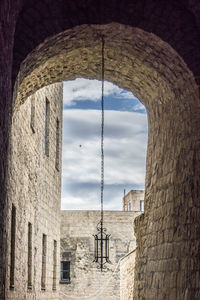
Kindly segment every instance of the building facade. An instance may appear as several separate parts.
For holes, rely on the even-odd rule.
[[[58,299],[59,285],[59,260],[60,238],[60,210],[61,162],[62,115],[62,83],[57,83],[41,89],[29,97],[24,104],[20,105],[13,115],[11,135],[11,147],[8,190],[10,202],[9,211],[9,220],[6,282],[5,291],[5,299],[21,300],[22,299],[32,300],[39,299]]]
[[[60,284],[61,296],[63,300],[77,299],[90,299],[113,300],[120,300],[120,262],[122,258],[136,248],[136,240],[134,234],[134,220],[141,212],[125,211],[104,211],[104,225],[107,230],[106,233],[110,234],[109,245],[109,257],[110,263],[105,263],[105,269],[101,272],[98,264],[94,262],[94,236],[97,232],[97,224],[100,219],[100,211],[71,211],[66,210],[61,212],[61,273]]]
[[[133,300],[134,288],[134,281],[135,267],[136,249],[134,249],[134,250],[130,252],[125,256],[121,259],[120,264],[120,300]]]
[[[126,211],[138,211],[143,212],[144,210],[144,190],[130,190],[125,196],[124,194],[123,201],[123,210]]]

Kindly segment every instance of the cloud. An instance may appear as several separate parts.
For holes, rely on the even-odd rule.
[[[64,82],[63,85],[63,102],[64,106],[72,106],[76,104],[76,101],[90,100],[91,101],[97,101],[101,99],[101,81],[96,80],[92,80],[80,78],[77,78],[76,80]],[[110,82],[105,81],[104,90],[104,95],[107,96],[113,95],[115,98],[128,99],[136,99],[131,92],[121,89],[117,86],[113,84]]]
[[[133,111],[146,111],[145,107],[144,106],[140,101],[138,104],[134,105],[133,109],[135,110]]]
[[[101,122],[101,115],[100,111],[96,110],[75,110],[64,110],[63,115],[64,132],[66,133],[63,138],[67,143],[68,137],[70,140],[73,135],[73,140],[78,139],[86,141],[86,140],[90,140],[95,137],[99,140],[101,128],[100,126]],[[104,123],[105,127],[105,138],[111,138],[116,137],[121,139],[125,138],[132,139],[131,136],[135,136],[147,131],[146,115],[135,112],[126,112],[114,111],[108,110],[110,111],[105,111],[105,119]]]
[[[62,207],[64,209],[99,209],[100,189],[100,111],[96,110],[84,110],[72,109],[70,110],[64,110],[63,117],[63,146]],[[146,115],[135,112],[105,111],[105,138],[104,142],[105,160],[105,209],[121,209],[122,205],[123,189],[144,188],[147,132],[147,120]]]
[[[100,210],[100,182],[95,183],[91,184],[90,182],[86,183],[76,182],[69,182],[65,187],[64,195],[62,198],[62,209],[72,209],[78,210],[76,209],[89,210]],[[131,185],[115,184],[110,185],[106,184],[104,191],[104,210],[122,210],[122,201],[124,190],[128,191],[134,187]],[[134,186],[137,189],[141,189],[144,187],[138,186]]]

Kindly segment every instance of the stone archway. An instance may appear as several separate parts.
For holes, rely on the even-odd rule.
[[[154,98],[173,100],[169,106],[159,104],[151,113],[149,108],[149,121],[152,125],[149,136],[149,152],[148,157],[153,157],[147,161],[147,186],[149,191],[146,195],[146,207],[150,218],[140,218],[137,223],[138,241],[141,255],[137,259],[138,263],[137,282],[140,282],[138,299],[169,299],[170,297],[178,299],[199,299],[199,287],[198,283],[200,264],[198,255],[199,241],[199,169],[199,109],[198,105],[199,97],[196,86],[187,70],[178,74],[174,77],[174,64],[178,67],[170,51],[166,47],[166,55],[160,73],[165,74],[167,69],[171,69],[171,85],[162,83],[159,96],[157,90],[151,92],[146,99]],[[9,147],[10,120],[12,113],[12,89],[19,71],[20,65],[31,52],[46,39],[66,30],[82,24],[107,24],[114,22],[140,28],[148,32],[152,32],[173,47],[183,59],[199,84],[199,65],[200,61],[199,40],[200,29],[199,0],[187,1],[183,0],[155,1],[127,0],[99,1],[95,2],[90,0],[83,1],[59,0],[37,0],[1,0],[0,5],[0,18],[1,22],[0,41],[0,93],[1,97],[0,118],[0,168],[1,174],[0,179],[1,197],[0,206],[1,210],[0,231],[2,243],[0,251],[0,264],[1,268],[0,279],[3,283],[0,292],[1,298],[5,299],[4,291],[5,281],[5,262],[7,230],[9,219],[8,207],[10,205],[7,188]],[[154,233],[150,238],[146,238],[143,229],[147,228]],[[157,56],[153,66],[164,53],[164,48]],[[32,83],[29,83],[29,93],[33,88]],[[160,206],[168,207],[166,213]],[[181,70],[185,69],[182,64],[178,64]],[[146,47],[145,53],[149,53],[150,49]],[[157,253],[163,253],[161,260]],[[174,170],[167,174],[165,170]],[[139,79],[144,79],[142,72]],[[134,93],[138,91],[135,86]],[[157,77],[154,82],[159,82]],[[153,74],[155,69],[151,68]]]
[[[72,79],[81,76],[87,78],[100,78],[100,70],[101,46],[98,34],[103,34],[105,38],[105,79],[117,84],[121,87],[132,91],[143,103],[148,111],[149,129],[146,182],[145,214],[137,219],[136,228],[138,247],[136,262],[135,295],[133,299],[189,299],[197,299],[198,292],[195,280],[199,270],[198,247],[199,243],[198,238],[199,228],[198,211],[199,181],[198,177],[199,169],[199,114],[200,109],[198,101],[199,97],[198,88],[193,75],[179,55],[167,44],[155,35],[140,29],[114,23],[106,25],[82,25],[66,31],[46,40],[31,52],[21,65],[16,82],[14,94],[15,100],[15,110],[31,94],[38,89],[53,82]]]

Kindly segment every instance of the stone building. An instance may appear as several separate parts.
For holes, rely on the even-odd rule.
[[[136,253],[136,244],[135,247],[130,251],[121,259],[120,264],[120,300],[133,300],[134,288],[135,265]],[[144,199],[145,191],[143,190],[131,190],[126,194],[124,194],[123,201],[123,211],[131,211],[143,213],[144,211]]]
[[[11,134],[11,143],[9,175],[8,187],[10,204],[8,217],[9,221],[7,257],[8,261],[7,268],[7,281],[5,295],[5,299],[25,299],[30,300],[41,299],[58,299],[59,281],[60,225],[60,210],[61,162],[62,112],[62,83],[57,83],[41,89],[29,97],[25,103],[15,110],[13,114]]]
[[[120,300],[133,300],[134,290],[134,283],[135,267],[136,249],[134,249],[122,258],[120,262]]]
[[[16,110],[32,95],[41,88],[50,84],[79,77],[99,79],[101,74],[101,35],[104,35],[105,45],[105,79],[131,91],[145,106],[148,114],[148,141],[145,192],[145,212],[135,219],[137,246],[135,275],[134,300],[148,300],[198,300],[200,296],[199,276],[200,270],[200,258],[199,254],[200,242],[200,175],[200,103],[199,99],[200,73],[200,15],[199,0],[170,0],[166,1],[154,0],[141,1],[137,0],[108,1],[72,0],[0,0],[0,177],[0,299],[6,300],[6,292],[9,285],[8,250],[10,243],[10,232],[12,201],[10,194],[14,193],[9,187],[9,183],[12,179],[11,142],[11,121]],[[16,209],[25,209],[29,204],[28,199],[15,198]],[[18,277],[19,289],[24,294],[23,277]],[[18,270],[23,270],[24,262],[18,264]],[[23,168],[27,160],[27,156],[19,167]],[[21,230],[26,230],[27,226],[22,222]],[[30,119],[28,113],[23,123]],[[13,209],[13,225],[15,218],[15,209]],[[48,176],[48,181],[52,180],[52,176]],[[53,225],[48,231],[54,231]],[[17,180],[25,180],[23,176]],[[19,295],[18,300],[24,299]]]
[[[130,190],[125,196],[124,194],[123,201],[123,210],[126,211],[139,211],[143,212],[144,210],[144,190]]]
[[[104,224],[108,234],[110,234],[109,247],[109,258],[111,263],[107,263],[102,273],[99,268],[98,264],[94,262],[94,236],[97,232],[97,224],[100,219],[100,211],[71,211],[66,210],[61,212],[61,268],[60,295],[63,300],[78,299],[120,300],[120,261],[126,255],[134,250],[136,246],[136,240],[134,234],[134,220],[141,212],[127,211],[104,211]],[[123,274],[127,265],[123,264]],[[124,293],[124,286],[122,289],[121,293]],[[130,273],[129,278],[133,275]]]

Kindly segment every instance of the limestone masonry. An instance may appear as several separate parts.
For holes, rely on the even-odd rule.
[[[97,265],[94,261],[94,235],[96,231],[97,224],[100,219],[100,211],[60,211],[61,187],[62,98],[62,83],[57,83],[41,89],[27,99],[24,104],[17,108],[13,115],[11,137],[11,144],[9,176],[9,192],[10,204],[7,262],[6,299],[47,300],[56,300],[60,297],[64,300],[85,297],[89,298],[98,295],[98,299],[113,300],[126,299],[124,295],[128,292],[133,297],[133,284],[134,258],[131,262],[132,269],[128,268],[126,254],[130,258],[136,247],[136,240],[134,234],[134,220],[141,212],[140,210],[144,195],[143,191],[130,191],[124,198],[124,211],[104,211],[104,224],[110,237],[110,243],[109,247],[111,264],[106,264],[105,270],[101,273]],[[129,280],[123,283],[126,276]],[[129,202],[133,203],[130,209]],[[120,285],[120,276],[123,280]],[[127,282],[132,282],[128,286]],[[120,267],[122,271],[120,275]]]
[[[38,91],[27,99],[27,100],[19,109],[14,112],[12,124],[11,139],[11,164],[9,170],[9,196],[10,200],[9,217],[8,246],[7,257],[8,261],[7,268],[7,276],[6,299],[21,300],[21,299],[34,300],[51,299],[58,300],[60,269],[59,271],[60,261],[59,255],[60,243],[60,206],[61,166],[62,108],[62,84],[58,83],[49,86]],[[60,134],[58,136],[58,122]]]
[[[136,249],[135,249],[122,258],[120,262],[120,300],[133,300],[134,288],[134,281],[135,265]]]
[[[144,190],[130,190],[125,196],[124,194],[123,201],[123,210],[126,211],[144,211]]]
[[[127,211],[104,211],[104,225],[107,230],[107,234],[110,234],[109,249],[110,254],[109,257],[111,263],[106,263],[103,272],[100,271],[98,264],[94,262],[94,237],[93,235],[97,233],[96,225],[100,220],[100,211],[71,211],[66,210],[61,212],[61,261],[64,265],[64,262],[69,263],[69,274],[66,274],[66,278],[68,275],[68,280],[62,280],[60,285],[62,300],[78,299],[96,299],[95,297],[100,300],[120,300],[120,260],[137,246],[134,234],[134,220],[141,212]],[[129,278],[132,283],[130,294],[131,292],[133,297],[133,282],[132,271],[128,270],[129,274]],[[124,288],[127,289],[127,286],[121,286],[122,290],[121,293],[125,293]],[[124,264],[123,268],[123,272],[128,267]]]
[[[146,1],[132,0],[93,1],[89,0],[0,0],[0,7],[0,300],[29,300],[58,299],[58,282],[59,216],[60,178],[58,158],[60,154],[55,150],[61,137],[55,133],[58,126],[57,117],[61,116],[59,84],[55,85],[55,96],[46,101],[45,97],[50,91],[48,87],[46,91],[40,89],[50,84],[80,78],[101,79],[101,34],[105,41],[105,80],[115,83],[121,88],[130,90],[145,106],[148,114],[148,143],[146,163],[145,192],[145,212],[135,218],[135,232],[137,243],[135,259],[134,288],[133,300],[200,300],[200,294],[200,148],[200,7],[199,0],[150,0]],[[42,96],[36,104],[41,104],[41,111],[35,106],[35,122],[33,117],[34,107],[29,98],[36,92]]]

